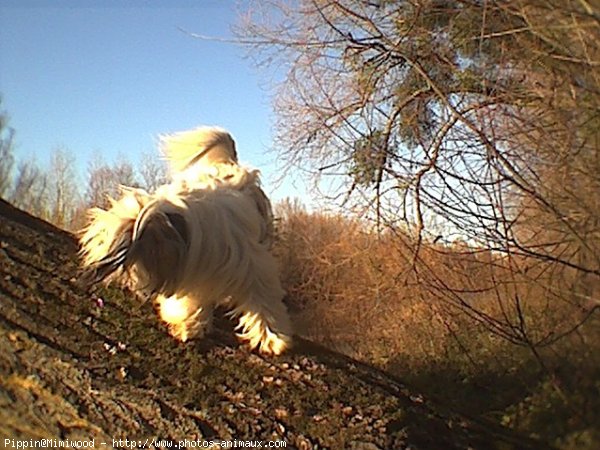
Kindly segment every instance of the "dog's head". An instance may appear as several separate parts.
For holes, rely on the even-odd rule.
[[[234,164],[238,162],[235,142],[230,134],[222,128],[205,126],[192,130],[161,136],[161,149],[170,166],[172,174],[184,172],[194,166],[214,166],[218,164]]]

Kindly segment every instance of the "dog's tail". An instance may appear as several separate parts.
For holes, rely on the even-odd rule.
[[[111,202],[111,206],[107,211],[97,208],[90,210],[90,220],[80,239],[83,264],[87,269],[81,281],[87,285],[101,281],[114,274],[123,275],[142,289],[169,291],[176,285],[178,274],[188,247],[188,234],[184,216],[185,208],[174,204],[164,199],[154,199],[142,190],[124,189],[120,200]]]
[[[237,155],[235,142],[230,134],[224,128],[204,126],[191,130],[168,135],[161,136],[161,149],[171,169],[172,174],[177,174],[187,169],[196,164],[208,166],[212,166],[216,164],[237,164]]]

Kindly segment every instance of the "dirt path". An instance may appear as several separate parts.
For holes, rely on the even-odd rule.
[[[134,438],[147,448],[167,448],[185,439],[228,440],[285,440],[288,448],[379,449],[548,448],[486,423],[466,419],[432,405],[386,374],[302,340],[292,352],[279,358],[263,358],[238,346],[228,323],[220,319],[216,332],[200,342],[181,344],[169,338],[150,306],[117,289],[101,289],[93,294],[78,287],[77,246],[72,236],[20,211],[0,200],[0,448],[17,444],[13,439],[95,440],[96,448],[126,448]],[[153,438],[163,441],[161,446],[150,445]]]

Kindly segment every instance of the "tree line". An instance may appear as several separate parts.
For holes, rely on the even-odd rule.
[[[84,227],[86,210],[92,207],[107,207],[109,197],[118,197],[120,185],[139,187],[152,191],[166,180],[166,167],[157,157],[148,153],[143,154],[140,163],[136,165],[124,158],[109,162],[97,157],[87,163],[87,172],[83,178],[79,175],[75,157],[67,148],[58,147],[51,151],[48,166],[44,167],[34,158],[16,160],[14,149],[14,141],[15,131],[9,125],[7,112],[0,112],[0,196],[17,207],[69,231],[76,231]]]

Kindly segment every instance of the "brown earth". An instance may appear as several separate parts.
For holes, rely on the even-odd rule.
[[[138,440],[136,447],[167,448],[185,440],[265,440],[285,440],[288,448],[375,449],[486,449],[549,448],[546,444],[524,438],[483,420],[467,418],[429,401],[387,374],[299,338],[292,352],[277,358],[262,357],[237,344],[229,323],[224,319],[217,321],[217,330],[202,341],[181,344],[168,337],[149,303],[142,303],[131,294],[115,288],[83,289],[78,282],[77,244],[73,236],[0,201],[0,448],[15,446],[18,439],[94,440],[96,448],[124,448],[133,444],[116,439]],[[162,440],[162,445],[152,444],[152,439]]]

